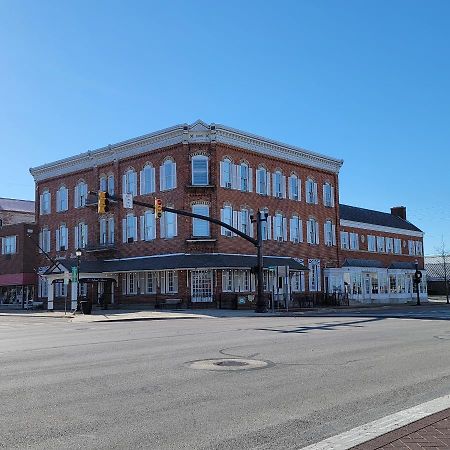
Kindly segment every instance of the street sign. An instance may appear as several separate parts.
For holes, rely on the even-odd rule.
[[[71,277],[71,281],[74,283],[76,283],[78,280],[78,268],[75,266],[72,267]]]
[[[124,193],[123,196],[123,207],[127,209],[133,209],[133,195]]]

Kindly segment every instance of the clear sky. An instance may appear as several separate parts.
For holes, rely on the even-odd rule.
[[[434,254],[443,236],[450,248],[450,2],[437,0],[245,1],[208,2],[204,1],[52,1],[0,0],[0,109],[1,197],[33,199],[35,189],[28,168],[180,123],[202,120],[227,125],[346,160],[340,175],[340,202],[385,211],[395,205],[407,205],[408,219],[426,232],[425,253]]]

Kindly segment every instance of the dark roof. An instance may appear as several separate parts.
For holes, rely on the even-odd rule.
[[[343,263],[342,267],[371,267],[382,268],[384,267],[380,261],[379,260],[365,259],[345,259],[344,263]]]
[[[341,204],[339,205],[340,217],[341,220],[347,220],[357,222],[402,229],[421,232],[421,230],[411,223],[399,217],[388,213]]]
[[[450,256],[446,256],[445,260],[446,264],[446,267],[444,271],[444,258],[441,256],[429,256],[425,258],[425,268],[427,275],[427,280],[438,281],[443,281],[445,276],[445,270],[447,273],[447,279],[450,279]]]
[[[16,199],[0,198],[0,210],[5,211],[23,212],[28,213],[35,213],[35,201]]]
[[[415,269],[415,264],[412,262],[392,262],[389,266],[388,268],[391,269]]]
[[[256,265],[257,261],[256,256],[227,254],[176,254],[172,255],[144,257],[129,259],[106,260],[88,261],[81,261],[80,266],[80,272],[89,273],[99,273],[137,271],[176,269],[228,268],[250,268]],[[265,268],[286,265],[295,270],[307,270],[309,269],[293,258],[277,257],[264,257],[263,264]],[[76,259],[70,260],[60,260],[59,262],[69,270],[77,264]]]

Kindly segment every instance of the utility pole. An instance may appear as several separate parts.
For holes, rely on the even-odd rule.
[[[267,213],[261,212],[263,211],[258,211],[256,218],[257,232],[257,296],[256,307],[255,312],[259,313],[263,313],[267,312],[267,307],[266,302],[264,298],[264,288],[263,265],[263,232],[262,225],[264,221],[267,221]],[[254,222],[253,217],[250,221]]]

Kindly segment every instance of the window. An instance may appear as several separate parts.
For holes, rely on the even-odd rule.
[[[137,294],[138,282],[139,274],[134,272],[131,272],[126,274],[126,280],[125,294],[130,295],[135,295]]]
[[[167,270],[161,272],[161,292],[169,294],[178,292],[178,272],[174,270]]]
[[[222,270],[222,292],[233,292],[233,271],[231,270]]]
[[[415,254],[415,242],[411,240],[409,240],[408,243],[408,247],[409,255],[414,256]]]
[[[402,243],[401,239],[395,238],[394,241],[394,253],[397,254],[401,254],[402,252],[401,247],[401,243]]]
[[[325,183],[323,186],[323,204],[328,207],[334,207],[334,190],[333,186],[329,183]]]
[[[233,165],[232,161],[228,159],[224,159],[224,160],[220,162],[220,186],[223,187],[231,189],[232,188],[233,170]]]
[[[385,251],[385,238],[380,236],[378,236],[376,237],[377,245],[377,252],[382,253]]]
[[[335,226],[330,219],[324,222],[324,235],[325,245],[330,246],[336,245],[336,233]]]
[[[43,228],[39,234],[39,245],[41,249],[45,252],[50,252],[51,247],[50,240],[50,230],[47,228]]]
[[[75,245],[75,249],[81,248],[85,248],[87,244],[88,240],[88,225],[84,223],[79,223],[79,224],[75,226],[75,239],[74,241]]]
[[[319,244],[319,225],[317,221],[313,218],[310,218],[307,222],[307,242],[311,244]]]
[[[286,182],[285,177],[282,173],[281,171],[275,171],[273,175],[273,196],[279,198],[284,198],[286,195]]]
[[[273,234],[274,240],[281,241],[286,241],[287,239],[287,227],[286,220],[281,213],[277,213],[274,218],[273,225]]]
[[[155,192],[155,169],[151,164],[147,164],[140,173],[140,194],[143,195],[153,193]]]
[[[233,276],[233,283],[234,292],[250,292],[252,287],[251,284],[251,275],[249,270],[235,270],[231,271]]]
[[[122,224],[123,242],[125,243],[129,242],[133,242],[137,240],[137,217],[132,214],[127,214],[126,218],[122,219]]]
[[[131,194],[134,196],[138,195],[137,194],[137,174],[134,169],[130,168],[125,173],[122,178],[122,193],[125,194]]]
[[[62,224],[61,226],[56,229],[56,251],[66,251],[68,248],[68,230],[65,224]]]
[[[240,168],[240,190],[244,192],[251,192],[252,188],[251,183],[252,182],[251,175],[251,171],[252,171],[246,163],[241,163]]]
[[[56,193],[56,211],[58,212],[67,211],[68,209],[68,190],[65,186],[61,186]]]
[[[99,180],[99,191],[106,192],[107,192],[108,184],[106,175],[102,175]]]
[[[232,226],[233,212],[233,211],[231,206],[225,206],[221,211],[221,221],[231,226]],[[221,235],[227,236],[230,237],[232,236],[232,232],[229,230],[223,227],[221,227]]]
[[[160,220],[160,232],[161,238],[174,238],[177,234],[177,214],[168,212],[163,212],[162,216]],[[166,206],[170,207],[169,205]]]
[[[114,175],[110,174],[107,179],[107,191],[109,195],[114,195],[115,190],[114,187]]]
[[[201,186],[205,186],[209,184],[208,167],[208,157],[203,155],[197,155],[192,158],[191,162],[192,168],[192,185]]]
[[[176,188],[176,163],[171,159],[166,159],[160,167],[160,191],[168,190]]]
[[[7,236],[2,238],[2,253],[3,255],[10,254],[15,254],[16,252],[16,236]]]
[[[50,214],[51,210],[51,195],[49,191],[45,190],[40,196],[40,215]]]
[[[192,222],[193,228],[193,236],[198,237],[206,237],[210,236],[210,222],[196,218],[193,218]],[[199,204],[192,206],[192,213],[197,214],[204,216],[209,217],[209,205],[204,205]]]
[[[312,292],[318,292],[321,290],[320,271],[320,260],[313,259],[309,259],[311,260],[308,260],[309,274],[309,290]]]
[[[115,218],[112,217],[108,218],[101,218],[99,222],[100,228],[100,244],[113,244],[114,242],[114,219]]]
[[[62,297],[62,298],[66,297],[67,293],[67,285],[61,282],[57,282],[56,284],[55,282],[55,297]]]
[[[262,239],[265,240],[270,240],[272,237],[272,217],[268,215],[267,215],[267,219],[262,221],[261,223],[262,231]],[[265,214],[263,215],[268,214],[268,210],[264,209],[265,210],[261,211]]]
[[[239,213],[238,225],[238,229],[242,232],[250,236],[253,236],[253,229],[252,225],[250,221],[250,215],[248,210],[246,209],[242,209]]]
[[[289,199],[300,201],[300,185],[299,178],[294,174],[292,174],[289,178]]]
[[[141,234],[141,240],[147,241],[152,240],[156,238],[156,220],[155,215],[153,211],[146,211],[142,217],[141,215],[141,222],[140,226]]]
[[[344,249],[349,249],[349,233],[344,231],[342,231],[340,232],[341,248]]]
[[[290,241],[294,243],[304,242],[303,241],[302,220],[297,217],[298,216],[293,216],[290,220]]]
[[[306,202],[312,204],[317,204],[318,202],[317,187],[317,183],[311,179],[307,179],[306,182]]]
[[[393,253],[393,238],[391,238],[387,237],[385,240],[386,248],[386,252],[389,253]]]
[[[154,294],[156,293],[157,279],[157,273],[155,272],[146,272],[146,293],[149,294]]]
[[[256,178],[257,176],[256,184],[257,182],[257,193],[264,195],[270,195],[270,173],[263,167],[259,167],[257,171]]]
[[[423,254],[423,249],[422,242],[418,241],[416,241],[415,244],[415,254],[418,256],[422,256]]]
[[[87,198],[88,192],[88,188],[87,184],[83,181],[81,181],[75,186],[74,197],[74,202],[75,208],[85,207]]]
[[[305,290],[305,283],[304,272],[300,272],[296,271],[298,272],[293,272],[292,276],[291,287],[292,292],[304,292]]]
[[[349,233],[349,237],[350,249],[353,250],[359,250],[359,237],[358,233],[351,232]]]
[[[375,236],[371,235],[368,235],[367,237],[368,247],[368,251],[371,252],[376,252],[376,241]]]

